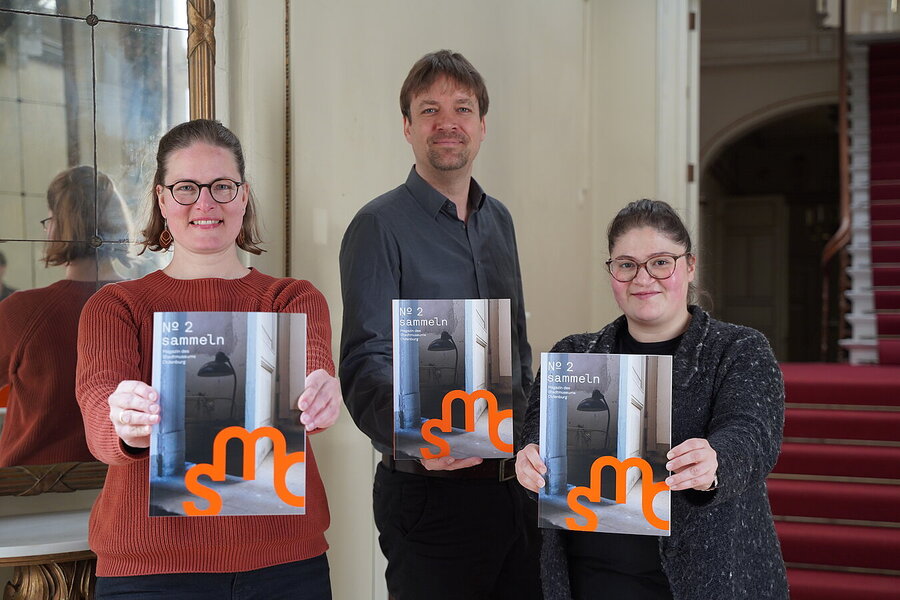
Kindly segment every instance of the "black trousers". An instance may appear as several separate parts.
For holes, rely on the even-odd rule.
[[[482,479],[447,479],[394,471],[379,463],[375,477],[373,495],[374,513],[381,548],[388,561],[386,577],[389,592],[394,600],[540,600],[539,557],[540,542],[536,521],[536,507],[515,479],[504,482]]]
[[[332,600],[328,560],[326,554],[313,558],[250,571],[233,573],[174,573],[118,577],[97,577],[95,597],[100,600]]]
[[[561,533],[567,554],[570,584],[573,600],[593,600],[597,598],[619,598],[631,600],[672,600],[673,596],[666,576],[663,571],[659,554],[659,539],[655,536],[566,531]]]

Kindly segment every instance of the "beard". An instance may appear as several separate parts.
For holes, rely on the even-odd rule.
[[[439,141],[443,139],[452,139],[460,141],[464,144],[461,148],[452,150],[433,146],[429,148],[427,156],[430,164],[434,169],[441,171],[451,171],[463,168],[468,164],[470,154],[468,146],[468,137],[460,135],[454,136],[446,136],[439,138],[435,138],[429,141]]]

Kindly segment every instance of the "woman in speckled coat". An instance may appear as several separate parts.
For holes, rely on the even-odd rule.
[[[626,205],[612,221],[608,233],[610,259],[607,263],[613,295],[624,314],[597,332],[571,335],[556,343],[551,352],[673,354],[673,398],[672,449],[667,455],[672,512],[670,537],[544,530],[541,571],[545,600],[632,599],[718,600],[731,599],[788,599],[785,569],[768,502],[765,481],[778,456],[783,431],[784,393],[781,372],[765,337],[753,329],[716,320],[699,307],[690,304],[697,264],[688,232],[677,213],[665,202],[643,200]],[[538,449],[540,374],[534,383],[527,410],[523,441],[527,444],[517,455],[516,469],[519,482],[534,493],[543,487],[546,470]]]

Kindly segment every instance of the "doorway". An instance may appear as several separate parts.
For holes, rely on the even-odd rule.
[[[726,144],[701,175],[700,196],[701,259],[707,279],[704,285],[710,296],[708,303],[717,318],[754,327],[766,335],[780,361],[819,361],[822,320],[822,272],[819,264],[823,247],[838,225],[839,172],[838,167],[837,105],[827,104],[797,110],[774,118]],[[837,297],[833,289],[829,295],[832,306],[830,314],[836,314]]]

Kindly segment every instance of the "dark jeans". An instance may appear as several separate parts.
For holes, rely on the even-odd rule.
[[[388,590],[394,600],[540,600],[539,559],[540,542],[536,522],[536,505],[528,502],[523,490],[515,479],[505,482],[495,480],[445,479],[393,471],[379,463],[375,477],[373,495],[374,512],[381,548],[388,561],[386,576]]]
[[[250,571],[233,573],[180,573],[119,577],[97,577],[95,597],[99,600],[109,599],[148,600],[332,600],[327,557],[323,554],[314,558]]]

